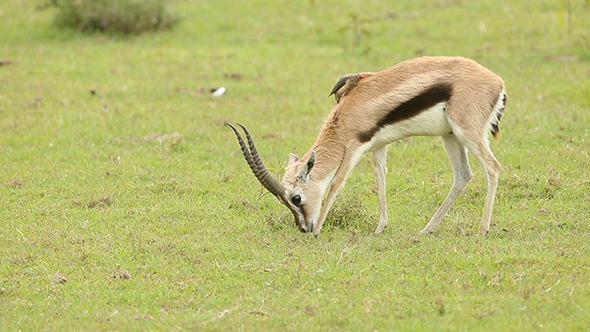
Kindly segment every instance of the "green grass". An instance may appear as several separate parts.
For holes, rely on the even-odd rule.
[[[0,9],[0,60],[13,60],[0,68],[0,325],[5,331],[126,330],[314,330],[581,331],[590,326],[590,175],[590,56],[584,44],[590,33],[590,8],[582,1],[574,1],[571,35],[560,26],[559,14],[564,4],[558,1],[521,1],[514,5],[488,1],[283,1],[271,5],[263,1],[208,1],[175,3],[181,20],[173,31],[129,37],[113,37],[62,30],[53,25],[54,10],[35,11],[35,1],[7,0]],[[318,238],[298,233],[290,213],[270,195],[260,196],[261,188],[247,168],[231,130],[221,125],[226,121],[241,122],[250,128],[267,165],[279,174],[291,151],[302,155],[312,144],[321,123],[335,103],[327,95],[338,77],[349,72],[376,71],[419,55],[462,55],[476,59],[505,79],[510,100],[501,124],[503,139],[492,146],[503,167],[489,238],[476,238],[485,196],[485,178],[478,164],[472,160],[475,178],[433,236],[417,236],[451,188],[453,174],[439,138],[416,138],[393,144],[389,150],[388,196],[390,220],[388,229],[378,237],[371,234],[378,222],[378,207],[370,158],[363,159],[344,189]],[[152,133],[172,134],[181,133],[182,141],[144,141]],[[225,85],[228,92],[220,99],[210,98],[209,89]],[[370,33],[358,36],[350,14],[358,15],[361,28]]]

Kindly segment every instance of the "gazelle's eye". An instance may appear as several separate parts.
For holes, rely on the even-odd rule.
[[[300,195],[296,195],[292,197],[291,200],[294,205],[299,206],[301,203],[301,197]]]

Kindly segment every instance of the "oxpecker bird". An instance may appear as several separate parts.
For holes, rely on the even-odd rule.
[[[338,104],[340,98],[344,96],[357,85],[360,80],[367,77],[361,74],[347,74],[347,75],[340,77],[333,88],[329,96],[333,94],[335,95],[335,99]]]

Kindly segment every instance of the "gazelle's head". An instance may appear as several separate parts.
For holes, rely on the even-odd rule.
[[[246,134],[247,144],[244,140],[237,128],[228,123],[235,133],[244,156],[255,176],[265,188],[275,195],[282,204],[288,207],[295,217],[295,223],[301,232],[312,232],[319,215],[324,189],[315,181],[311,181],[310,174],[315,164],[315,153],[312,149],[303,159],[296,158],[298,157],[291,153],[288,167],[281,183],[271,174],[263,163],[257,151],[251,135],[245,127],[239,124]]]

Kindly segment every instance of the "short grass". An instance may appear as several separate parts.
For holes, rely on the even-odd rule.
[[[173,31],[130,37],[80,33],[52,26],[55,11],[38,11],[33,0],[5,0],[0,9],[0,239],[0,325],[5,331],[128,330],[317,330],[350,331],[427,330],[465,331],[586,330],[590,324],[590,155],[590,53],[590,7],[583,1],[573,1],[570,33],[563,18],[565,1],[379,1],[375,0],[305,1],[179,1],[174,4],[181,20]],[[233,133],[222,124],[226,121],[245,123],[252,131],[267,165],[279,175],[290,151],[302,154],[312,145],[320,125],[334,103],[327,95],[338,76],[349,72],[376,71],[418,55],[463,55],[477,60],[505,78],[510,100],[501,124],[503,138],[492,146],[503,167],[490,237],[475,237],[486,191],[483,173],[474,161],[475,178],[434,235],[416,236],[449,191],[453,175],[438,138],[416,138],[393,144],[389,151],[388,195],[391,226],[380,236],[371,235],[378,219],[372,167],[367,157],[356,169],[318,238],[297,232],[290,213],[262,191],[240,155]],[[221,86],[228,88],[223,98],[211,99],[208,90]]]

